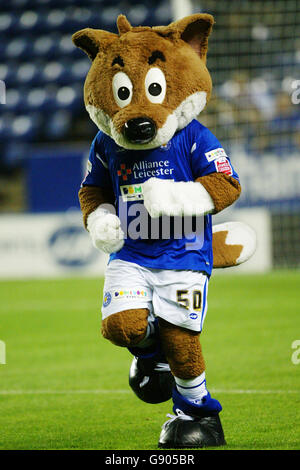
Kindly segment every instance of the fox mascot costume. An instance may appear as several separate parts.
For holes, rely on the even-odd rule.
[[[129,383],[138,397],[148,403],[156,403],[172,399],[174,416],[163,425],[158,446],[172,448],[197,447],[225,445],[225,441],[219,414],[222,408],[218,400],[212,397],[206,387],[205,364],[199,339],[206,313],[208,283],[213,267],[233,266],[248,260],[255,248],[255,237],[250,228],[239,221],[212,226],[212,215],[233,204],[239,196],[241,189],[238,177],[225,151],[215,136],[196,119],[210,98],[212,83],[206,64],[208,41],[214,20],[210,14],[194,14],[166,26],[152,27],[132,27],[124,15],[119,15],[117,22],[119,34],[87,28],[73,34],[73,43],[87,53],[92,62],[84,87],[85,108],[99,129],[91,147],[87,174],[78,193],[85,226],[90,233],[94,246],[110,255],[104,286],[102,313],[102,335],[115,345],[128,348],[134,357],[129,374]],[[189,229],[181,230],[183,222],[190,222]]]

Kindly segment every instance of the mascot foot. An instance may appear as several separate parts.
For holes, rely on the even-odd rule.
[[[129,375],[129,384],[134,392],[142,401],[153,404],[160,403],[169,400],[172,396],[172,390],[175,384],[173,376],[171,373],[168,363],[162,362],[158,362],[153,358],[147,358],[135,357],[131,364]]]
[[[158,447],[163,448],[193,448],[214,447],[221,446],[226,444],[222,427],[219,415],[200,418],[193,417],[186,415],[180,411],[178,411],[176,416],[168,415],[172,418],[164,424],[159,439]]]
[[[211,397],[209,393],[198,403],[191,402],[184,397],[174,388],[173,391],[173,399],[174,405],[173,409],[176,414],[175,416],[169,415],[170,419],[163,425],[159,440],[158,447],[163,448],[193,448],[214,447],[221,446],[226,444],[219,414],[222,408],[219,402]]]

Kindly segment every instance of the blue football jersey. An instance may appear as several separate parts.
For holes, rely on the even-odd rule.
[[[211,215],[200,217],[163,217],[151,219],[143,204],[142,183],[153,177],[177,181],[193,181],[197,178],[215,172],[221,172],[238,179],[229,158],[217,139],[208,129],[194,119],[188,126],[177,132],[167,144],[158,148],[147,150],[128,150],[120,147],[108,136],[99,130],[92,144],[88,164],[88,172],[82,184],[105,188],[112,187],[116,198],[116,214],[120,217],[122,228],[125,234],[125,244],[121,250],[110,255],[110,260],[119,259],[156,269],[189,270],[206,272],[210,276],[213,264],[212,243],[212,224]]]

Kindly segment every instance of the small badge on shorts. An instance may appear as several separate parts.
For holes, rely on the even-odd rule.
[[[142,297],[147,297],[147,292],[146,292],[143,290],[123,290],[119,291],[115,291],[114,296],[119,299],[139,299]]]
[[[106,292],[103,299],[103,307],[107,307],[111,302],[112,298],[110,292]]]

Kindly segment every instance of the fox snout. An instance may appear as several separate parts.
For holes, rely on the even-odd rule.
[[[131,119],[126,122],[123,128],[122,132],[124,136],[130,143],[135,144],[146,144],[152,141],[156,135],[157,131],[157,127],[153,120],[147,117],[139,117],[137,118]]]

